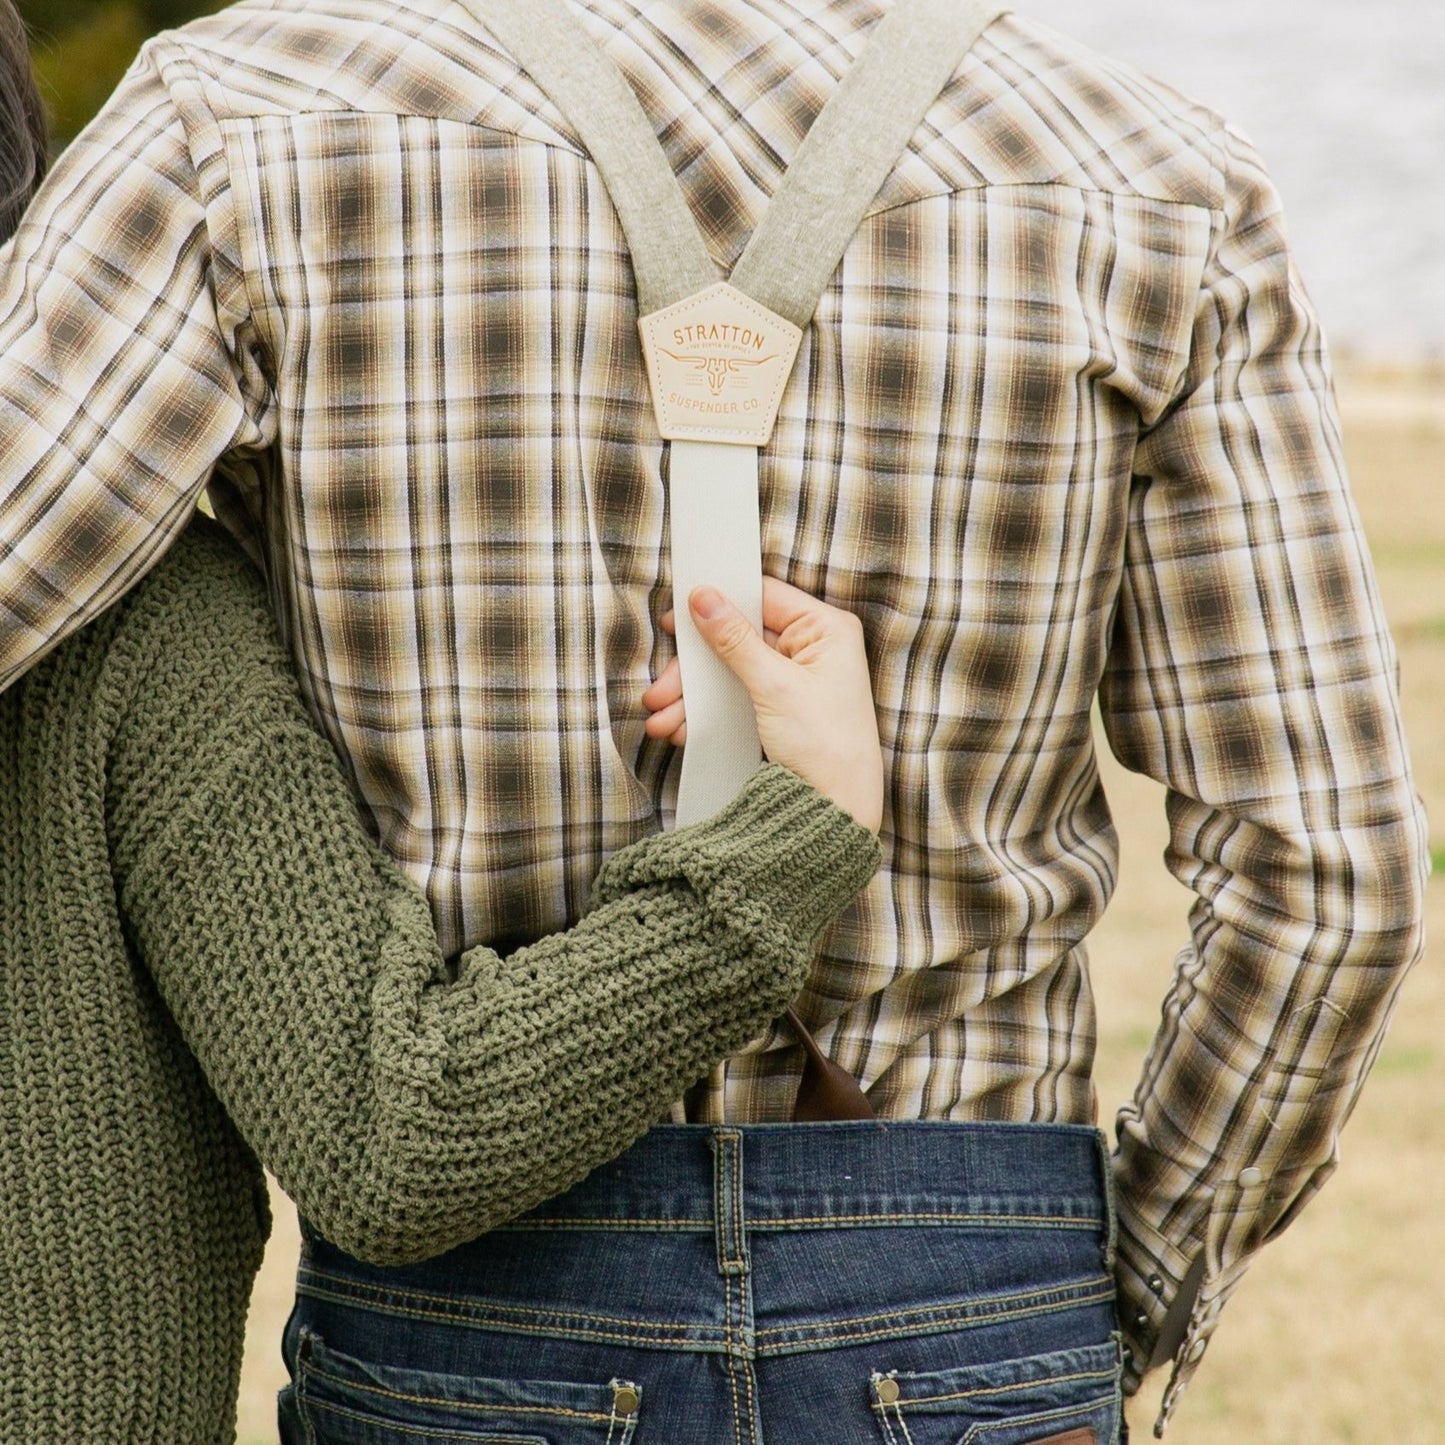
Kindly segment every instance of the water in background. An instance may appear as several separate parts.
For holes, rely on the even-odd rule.
[[[1335,349],[1382,361],[1445,361],[1445,2],[1436,0],[1175,0],[1014,0],[1014,8],[1136,66],[1237,122],[1258,146],[1283,197],[1288,228],[1302,274]]]

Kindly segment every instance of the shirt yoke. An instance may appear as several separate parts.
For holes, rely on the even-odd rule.
[[[1164,85],[1025,16],[1009,12],[988,29],[929,113],[870,209],[873,214],[925,198],[981,187],[1054,185],[1214,210],[1221,208],[1230,142],[1223,120]],[[580,139],[551,102],[457,0],[316,0],[274,9],[272,0],[251,0],[150,41],[149,60],[170,84],[196,83],[218,122],[331,111],[426,117],[496,130],[524,141],[586,154]],[[626,0],[588,0],[580,15],[632,83],[721,263],[735,259],[831,87],[861,49],[879,11],[877,0],[839,0],[785,29],[747,5],[679,7],[659,30],[656,7],[639,12]]]

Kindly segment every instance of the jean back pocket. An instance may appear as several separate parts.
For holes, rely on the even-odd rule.
[[[1119,1353],[1115,1343],[1077,1348],[1024,1358],[925,1373],[874,1373],[871,1382],[871,1407],[886,1445],[1111,1445],[1118,1439],[1121,1411]]]
[[[300,1343],[290,1404],[300,1421],[307,1445],[542,1445],[630,1445],[641,1412],[642,1388],[629,1380],[582,1383],[542,1380],[501,1380],[396,1368],[365,1362],[329,1348],[318,1335],[306,1333]]]

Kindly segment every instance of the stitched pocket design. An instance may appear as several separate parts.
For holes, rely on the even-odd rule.
[[[1112,1445],[1118,1438],[1121,1412],[1118,1346],[1109,1344],[929,1373],[875,1372],[870,1383],[872,1411],[886,1445]]]
[[[504,1380],[391,1368],[367,1363],[327,1347],[317,1335],[304,1335],[297,1359],[294,1400],[310,1445],[556,1445],[630,1445],[640,1415],[642,1391],[634,1382],[618,1380],[588,1384],[552,1381]]]

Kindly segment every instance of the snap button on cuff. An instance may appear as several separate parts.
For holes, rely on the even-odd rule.
[[[1238,1183],[1245,1187],[1252,1187],[1262,1182],[1264,1176],[1261,1170],[1253,1165],[1243,1169],[1238,1176]]]

